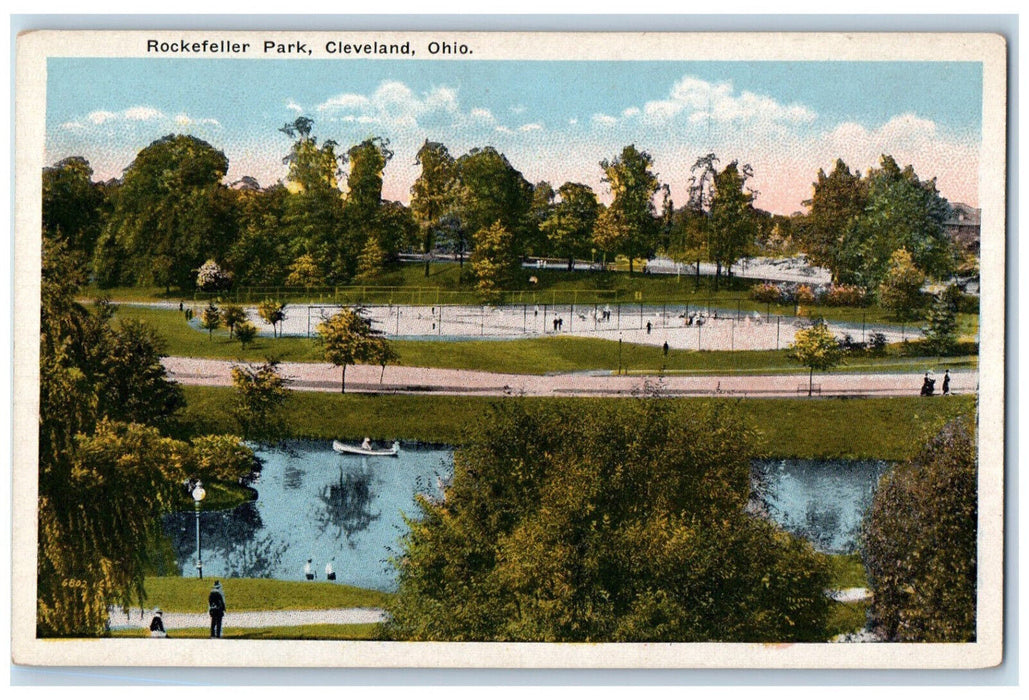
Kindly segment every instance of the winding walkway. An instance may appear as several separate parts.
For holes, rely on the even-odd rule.
[[[339,625],[380,623],[386,619],[384,611],[373,608],[344,608],[334,609],[283,611],[262,611],[228,612],[224,617],[223,626],[241,628],[290,627],[323,624]],[[116,608],[110,611],[110,624],[112,629],[125,629],[148,628],[154,611],[134,609],[126,613],[124,609]],[[164,612],[162,616],[167,630],[173,633],[175,629],[206,628],[210,626],[210,617],[206,612],[198,613]]]
[[[808,377],[803,374],[735,376],[721,375],[689,376],[618,376],[605,372],[528,375],[466,370],[388,366],[381,380],[379,366],[355,365],[347,367],[346,388],[349,393],[469,395],[499,396],[508,395],[543,396],[629,396],[652,391],[668,396],[796,397],[808,395]],[[918,396],[922,378],[918,373],[892,373],[847,373],[815,375],[815,392],[823,396]],[[167,357],[162,360],[170,379],[189,385],[231,386],[231,361],[195,358]],[[308,391],[340,392],[341,370],[326,363],[281,363],[280,370],[290,381],[289,388]],[[975,393],[979,374],[974,370],[951,371],[951,389],[954,394]],[[943,382],[937,374],[937,394]]]

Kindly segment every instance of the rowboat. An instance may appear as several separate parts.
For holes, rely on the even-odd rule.
[[[380,449],[368,448],[357,445],[349,445],[334,439],[332,447],[337,453],[364,456],[393,457],[398,456],[400,447],[399,441],[395,441],[390,449]]]

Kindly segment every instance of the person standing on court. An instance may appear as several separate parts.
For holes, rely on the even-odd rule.
[[[222,635],[222,619],[226,610],[226,605],[224,596],[220,582],[216,580],[210,593],[208,598],[211,623],[210,634],[211,638],[220,638]]]

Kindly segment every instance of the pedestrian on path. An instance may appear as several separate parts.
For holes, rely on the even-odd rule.
[[[211,638],[221,638],[222,634],[222,620],[226,610],[226,604],[220,581],[216,580],[210,593],[208,599],[211,622],[210,634]]]
[[[942,387],[942,394],[946,396],[950,394],[950,380],[949,369],[946,369],[944,377]]]
[[[310,557],[304,565],[304,573],[306,580],[310,581],[314,579],[314,573],[312,567],[312,560]]]
[[[666,340],[663,344],[663,352],[664,356],[667,356],[669,352],[669,346],[667,341]]]
[[[334,570],[332,562],[331,561],[326,564],[325,568],[325,572],[327,580],[332,581],[336,581],[336,574]]]
[[[652,323],[649,321],[647,321],[646,326],[646,331],[647,335],[651,334],[652,327]]]
[[[167,634],[163,623],[162,612],[159,608],[156,610],[149,626],[150,634],[150,638],[166,638]]]

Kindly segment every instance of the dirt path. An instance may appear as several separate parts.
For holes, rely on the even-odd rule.
[[[628,396],[652,390],[671,396],[706,396],[795,397],[808,395],[807,375],[707,376],[615,376],[608,372],[543,375],[526,375],[464,370],[388,366],[380,383],[380,367],[357,365],[348,367],[346,389],[352,393],[561,396]],[[843,373],[814,376],[814,392],[823,396],[917,396],[923,378],[917,373]],[[170,378],[184,384],[219,386],[231,386],[231,361],[193,358],[169,357],[162,360]],[[290,381],[290,387],[298,390],[336,392],[340,390],[341,369],[323,363],[283,363],[279,368]],[[952,371],[951,391],[956,394],[975,393],[979,374],[973,370]],[[937,375],[937,394],[942,383],[941,377]]]
[[[228,612],[223,620],[223,626],[241,628],[288,627],[321,624],[334,624],[338,625],[378,623],[384,621],[385,615],[382,610],[370,608],[346,608],[342,609],[279,611]],[[211,624],[208,613],[186,613],[166,612],[162,614],[166,630],[173,634],[175,629],[194,628],[207,628]],[[127,613],[122,609],[113,609],[110,614],[111,629],[148,628],[153,615],[153,610],[142,611],[135,609]]]

